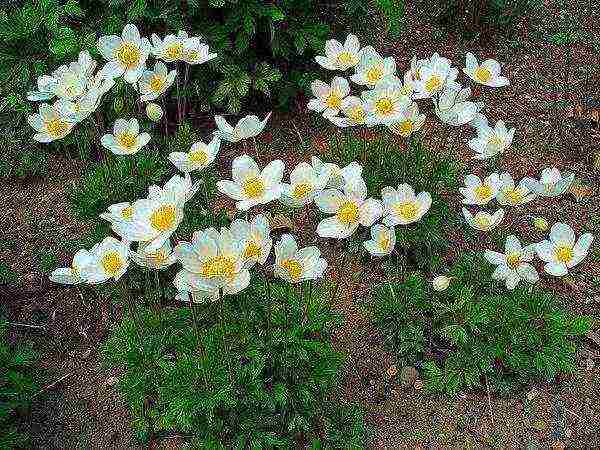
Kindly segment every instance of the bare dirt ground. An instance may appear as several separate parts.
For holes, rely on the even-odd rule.
[[[34,401],[31,417],[22,425],[31,431],[35,448],[140,448],[130,427],[131,417],[114,386],[119,375],[102,368],[98,348],[120,313],[112,307],[78,295],[74,290],[52,287],[39,261],[46,250],[58,254],[60,263],[69,260],[63,244],[88,230],[72,216],[66,195],[69,184],[80,176],[85,164],[56,157],[52,159],[50,175],[42,180],[1,183],[0,195],[4,203],[0,217],[1,238],[0,257],[19,277],[16,287],[0,287],[0,302],[7,307],[10,321],[45,326],[45,330],[11,327],[11,339],[30,339],[40,353],[49,384],[59,379]],[[567,116],[567,107],[590,97],[600,99],[600,14],[593,2],[547,2],[533,16],[522,19],[512,36],[493,35],[480,42],[470,43],[418,18],[422,2],[407,5],[407,25],[399,37],[393,39],[384,32],[371,34],[374,46],[383,54],[395,56],[398,67],[405,71],[413,54],[424,58],[436,50],[462,67],[465,51],[500,60],[512,84],[500,93],[474,89],[474,96],[486,103],[485,112],[492,122],[501,118],[518,130],[511,150],[501,158],[501,169],[510,171],[517,180],[526,175],[536,175],[549,164],[575,172],[591,193],[581,200],[569,194],[550,202],[536,202],[527,214],[543,216],[551,223],[562,219],[579,231],[584,226],[600,236],[598,189],[600,170],[593,168],[593,153],[600,150],[600,140],[595,140],[589,127],[575,125]],[[590,340],[578,352],[579,375],[552,383],[535,385],[510,398],[488,397],[485,392],[466,393],[454,398],[425,395],[418,375],[407,368],[397,367],[393,355],[385,350],[366,313],[354,300],[364,296],[366,287],[359,283],[344,288],[338,308],[347,320],[335,339],[336,346],[350,355],[343,379],[343,397],[361,404],[374,431],[372,448],[594,448],[599,443],[600,347]],[[598,317],[600,298],[598,252],[593,250],[584,267],[566,282],[543,279],[544,284],[557,292],[569,308]],[[282,157],[288,166],[306,157],[291,148],[281,156],[277,144],[299,141],[295,129],[290,129],[290,116],[275,115],[270,134],[274,140],[265,158]],[[466,144],[473,132],[463,130],[448,137],[447,151],[462,162],[466,173],[485,173],[489,168],[473,160]],[[303,110],[294,119],[302,141],[312,141],[335,132],[331,127],[313,129],[314,120]],[[540,239],[530,222],[515,215],[506,222],[517,235],[529,237],[532,242]],[[554,44],[551,37],[565,29],[576,33],[578,40],[570,45]],[[456,252],[483,249],[491,242],[466,243],[457,236]],[[425,133],[433,140],[444,136],[435,120],[428,120]],[[305,241],[313,240],[300,215],[296,219],[298,231]],[[319,243],[325,254],[333,255],[335,250]],[[243,148],[234,148],[230,154],[242,153]]]

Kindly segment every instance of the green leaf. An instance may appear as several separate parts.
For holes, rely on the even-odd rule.
[[[77,51],[78,47],[78,40],[74,31],[67,27],[60,27],[53,35],[49,45],[50,51],[57,56],[62,57]]]
[[[63,10],[64,14],[71,15],[71,16],[80,17],[84,16],[84,12],[77,0],[68,0],[63,7]]]
[[[142,17],[147,7],[146,0],[133,0],[127,12],[127,16],[130,21],[132,21]]]
[[[283,11],[281,9],[274,5],[272,5],[267,11],[267,15],[275,22],[284,20],[285,19],[285,15]]]

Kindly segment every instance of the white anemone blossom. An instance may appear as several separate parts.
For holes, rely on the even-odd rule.
[[[306,162],[301,162],[294,168],[290,174],[290,183],[281,183],[282,188],[280,201],[287,206],[297,208],[310,204],[316,195],[324,189],[330,177],[330,169],[326,167],[325,170],[318,171],[312,166]]]
[[[166,240],[162,247],[155,251],[151,252],[147,252],[144,250],[147,244],[143,242],[138,243],[137,251],[131,251],[130,256],[131,260],[141,267],[157,270],[163,270],[169,267],[176,262],[177,259],[175,254],[172,249],[170,240]]]
[[[331,163],[325,163],[315,156],[311,156],[311,164],[315,172],[319,176],[325,173],[329,175],[329,179],[325,187],[328,188],[339,189],[343,188],[347,178],[353,176],[362,176],[362,168],[358,162],[352,162],[343,168],[340,168],[337,164]]]
[[[500,175],[500,188],[496,197],[497,202],[504,206],[518,206],[529,202],[536,197],[536,193],[531,191],[526,178],[522,179],[516,187],[515,182],[512,176],[507,172],[505,172]]]
[[[429,58],[419,59],[415,56],[411,59],[410,68],[410,72],[413,80],[417,81],[421,80],[421,68],[425,66],[434,66],[439,64],[444,65],[451,66],[451,62],[448,58],[442,57],[436,52]]]
[[[521,280],[531,283],[535,283],[540,279],[536,269],[529,263],[533,260],[535,251],[535,244],[523,247],[517,237],[513,235],[509,235],[505,241],[505,254],[488,250],[485,251],[485,259],[490,263],[497,266],[491,277],[497,280],[504,280],[506,285],[507,289],[511,290],[515,288]]]
[[[472,53],[468,52],[466,55],[466,63],[463,72],[470,78],[480,84],[492,87],[502,87],[510,84],[508,79],[502,76],[500,76],[501,70],[500,64],[495,59],[488,59],[479,64],[477,58]]]
[[[281,194],[281,182],[283,177],[284,163],[280,160],[276,160],[272,161],[261,171],[253,158],[246,154],[235,158],[232,164],[232,181],[222,180],[217,183],[217,189],[222,193],[237,201],[236,202],[236,208],[243,211],[246,211],[254,206],[261,204],[265,204],[280,198]]]
[[[102,283],[111,279],[118,281],[125,273],[129,265],[129,257],[130,249],[127,241],[120,241],[110,236],[94,246],[90,251],[92,258],[92,262],[84,268],[85,278],[88,283],[93,284]]]
[[[163,94],[173,83],[177,75],[177,71],[175,70],[168,71],[164,63],[160,61],[157,61],[153,70],[145,69],[142,74],[138,82],[138,87],[140,94],[140,100],[146,102],[155,100]]]
[[[75,253],[70,267],[64,267],[55,269],[50,275],[49,278],[52,282],[61,284],[72,285],[85,283],[86,269],[88,266],[94,262],[92,254],[86,249],[82,249]]]
[[[350,94],[350,87],[348,82],[345,78],[335,76],[330,85],[320,80],[314,80],[311,84],[311,91],[315,97],[308,102],[307,109],[321,113],[325,118],[338,115],[342,107],[342,102]]]
[[[419,221],[431,207],[432,201],[431,193],[423,191],[416,195],[413,188],[407,184],[400,184],[397,190],[391,187],[385,187],[381,190],[381,194],[383,202],[383,223],[391,227],[398,225],[405,225]]]
[[[235,127],[231,126],[225,119],[223,116],[218,115],[214,117],[217,128],[213,134],[223,140],[234,143],[247,139],[255,137],[263,131],[271,115],[270,111],[262,121],[256,115],[248,115],[239,120]]]
[[[145,68],[147,58],[151,50],[151,45],[147,38],[141,38],[139,31],[135,25],[131,24],[126,24],[123,30],[121,37],[115,35],[103,36],[99,38],[97,46],[100,53],[108,61],[100,71],[106,78],[115,78],[123,76],[126,82],[133,84],[137,82]]]
[[[164,39],[160,38],[156,33],[151,34],[152,52],[155,57],[166,62],[174,62],[182,60],[184,46],[188,36],[187,31],[179,30],[177,34],[172,34],[166,35]]]
[[[465,208],[462,208],[463,215],[468,225],[477,230],[487,232],[493,229],[498,226],[503,219],[505,214],[504,210],[500,209],[495,212],[491,214],[485,211],[479,211],[473,216],[469,210]]]
[[[340,108],[343,115],[342,117],[338,116],[327,116],[328,119],[337,126],[341,128],[364,125],[366,120],[366,107],[363,101],[359,97],[353,96],[348,96],[342,100]]]
[[[488,125],[487,120],[482,120],[477,123],[476,129],[478,134],[477,138],[469,140],[468,145],[477,154],[472,158],[477,159],[486,159],[502,153],[512,144],[515,132],[515,128],[508,129],[502,120],[499,120],[493,128]]]
[[[350,80],[356,84],[373,88],[380,80],[389,75],[395,75],[396,71],[396,64],[393,57],[389,57],[383,58],[371,45],[363,48],[361,55],[360,61],[355,68],[355,74],[350,77]]]
[[[363,247],[373,256],[380,257],[390,255],[394,249],[396,241],[396,235],[393,227],[387,227],[380,224],[376,224],[371,227],[371,239],[363,242]]]
[[[51,106],[43,102],[38,109],[38,113],[33,114],[28,116],[28,123],[36,132],[33,137],[34,140],[41,143],[48,143],[63,138],[71,132],[74,126],[73,118],[64,114],[57,105]]]
[[[188,152],[173,152],[168,155],[168,159],[183,173],[189,173],[196,170],[200,171],[204,169],[214,162],[220,147],[221,142],[218,136],[214,136],[210,143],[206,144],[202,141],[198,141],[193,144]]]
[[[566,173],[562,174],[555,166],[550,168],[546,168],[542,170],[540,180],[532,178],[526,178],[529,188],[538,195],[545,197],[555,197],[564,194],[572,183],[575,177],[575,173]]]
[[[501,184],[500,176],[496,173],[492,173],[483,180],[478,176],[474,174],[467,175],[464,180],[465,187],[461,187],[459,190],[464,197],[462,201],[463,204],[472,205],[484,205],[488,203],[496,197],[499,191]]]
[[[196,65],[203,64],[214,59],[218,56],[217,53],[211,53],[209,46],[201,41],[199,37],[194,36],[185,40],[181,60],[190,65]]]
[[[290,283],[297,283],[322,277],[327,267],[327,261],[321,257],[320,251],[316,246],[311,246],[299,249],[297,244],[293,236],[289,234],[284,234],[281,239],[275,246],[275,261],[274,272],[276,276]]]
[[[129,121],[124,119],[117,119],[114,124],[113,130],[113,134],[105,134],[101,139],[101,144],[107,149],[117,155],[130,155],[136,153],[150,141],[150,136],[147,132],[140,133],[139,124],[136,118],[131,118]]]
[[[413,101],[409,106],[402,110],[397,118],[387,123],[388,129],[393,133],[404,137],[408,137],[422,128],[425,122],[425,114],[419,114],[418,105]]]
[[[381,124],[386,124],[397,121],[400,117],[402,113],[411,103],[410,97],[404,93],[401,80],[394,76],[387,76],[378,82],[373,90],[364,91],[361,95],[366,107],[367,112],[366,125],[371,126]]]
[[[245,268],[249,268],[256,264],[264,265],[270,254],[272,246],[272,240],[270,237],[270,225],[266,216],[259,214],[250,222],[243,219],[237,219],[231,223],[230,228],[233,238],[237,240],[240,246],[242,258],[245,263]]]
[[[477,114],[483,107],[482,102],[473,102],[467,100],[471,95],[471,88],[463,88],[456,83],[455,84],[447,86],[441,91],[437,99],[434,99],[435,113],[442,122],[452,126],[462,126],[474,120]]]
[[[325,56],[319,55],[315,56],[315,61],[322,67],[329,70],[337,70],[344,71],[358,64],[361,54],[359,39],[353,34],[349,34],[343,44],[334,39],[327,40],[325,44]]]
[[[414,88],[415,92],[413,98],[417,99],[430,98],[441,92],[446,88],[456,89],[458,85],[455,81],[458,75],[458,69],[451,67],[451,63],[448,59],[440,57],[435,53],[430,60],[418,68],[418,78],[415,79]]]
[[[55,103],[55,107],[59,110],[62,115],[75,123],[81,122],[95,112],[99,106],[103,96],[114,86],[115,82],[111,79],[106,79],[97,74],[90,82],[86,91],[79,97],[72,100],[60,99]]]
[[[590,247],[593,241],[593,235],[589,233],[582,234],[577,241],[574,231],[569,225],[562,223],[555,223],[550,230],[549,239],[536,244],[536,250],[538,257],[545,262],[544,270],[549,274],[555,276],[563,276],[567,274],[569,270],[581,262],[587,255]]]

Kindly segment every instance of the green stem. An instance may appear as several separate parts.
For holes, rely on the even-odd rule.
[[[337,295],[342,276],[347,260],[349,251],[348,253],[347,245],[345,245],[341,262],[338,269],[337,278],[330,298],[329,303],[332,304]]]

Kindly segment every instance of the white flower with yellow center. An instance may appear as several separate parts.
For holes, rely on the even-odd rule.
[[[274,271],[275,275],[290,283],[299,283],[304,281],[322,278],[327,266],[327,261],[321,257],[320,251],[317,247],[311,246],[299,249],[297,244],[293,236],[289,234],[284,234],[281,239],[275,246],[275,262]]]
[[[376,224],[371,227],[371,239],[362,243],[364,247],[372,256],[380,257],[390,255],[395,248],[396,238],[394,227],[388,227],[380,224]]]
[[[33,138],[36,142],[47,143],[64,138],[67,135],[72,131],[74,124],[72,118],[63,114],[56,104],[54,107],[44,103],[39,106],[38,113],[34,114],[28,116],[28,124],[37,131]]]
[[[169,154],[168,159],[181,171],[185,173],[189,173],[196,170],[200,171],[203,170],[213,163],[219,150],[221,141],[216,135],[209,144],[204,144],[201,140],[193,144],[187,153],[181,152],[173,152]]]
[[[440,93],[446,88],[452,88],[456,89],[457,86],[456,79],[458,75],[458,69],[451,67],[450,61],[445,58],[437,57],[435,53],[430,60],[418,68],[418,77],[414,81],[414,99],[430,98]]]
[[[451,66],[451,61],[445,57],[441,57],[436,51],[430,58],[423,59],[419,59],[415,56],[411,59],[410,68],[410,73],[413,80],[417,81],[421,80],[421,68],[430,65],[443,64]]]
[[[270,111],[262,122],[256,115],[248,115],[239,120],[235,127],[231,126],[224,118],[223,116],[218,115],[214,117],[218,129],[214,131],[214,135],[223,140],[234,143],[247,139],[255,137],[263,131],[271,115]]]
[[[280,160],[276,160],[272,161],[261,171],[253,158],[246,154],[242,156],[235,158],[232,164],[232,175],[233,181],[222,180],[217,183],[217,189],[222,193],[237,201],[236,202],[236,208],[243,211],[247,211],[254,206],[261,204],[266,204],[281,197],[281,182],[283,177],[284,163]]]
[[[500,188],[496,197],[497,202],[504,206],[515,206],[522,205],[531,201],[536,197],[536,193],[531,191],[526,178],[522,179],[516,187],[515,182],[512,176],[507,172],[505,172],[500,175]]]
[[[493,229],[498,226],[503,219],[505,214],[504,210],[502,209],[497,210],[495,213],[491,214],[487,212],[483,211],[479,211],[473,216],[466,208],[462,208],[463,214],[468,225],[477,230],[487,232]]]
[[[245,268],[250,268],[256,263],[264,265],[270,254],[272,246],[272,240],[270,237],[270,227],[268,219],[263,215],[259,214],[251,222],[241,219],[236,219],[230,226],[230,230],[233,238],[239,242],[243,260],[245,261]]]
[[[161,96],[173,83],[177,75],[177,71],[175,70],[167,71],[167,68],[163,62],[157,61],[153,70],[144,70],[138,82],[138,88],[141,95],[139,100],[146,102],[154,100]]]
[[[174,175],[166,182],[162,188],[160,186],[154,185],[149,186],[148,191],[148,199],[160,200],[163,196],[173,194],[175,197],[176,201],[181,207],[196,194],[200,187],[203,181],[196,181],[193,184],[189,173],[185,173],[183,177],[179,175]]]
[[[370,126],[397,121],[403,112],[411,103],[410,97],[404,94],[402,83],[396,76],[387,76],[378,82],[373,90],[363,92],[361,96],[366,106],[367,114],[366,124]]]
[[[94,259],[91,253],[85,249],[80,249],[74,256],[70,267],[57,268],[51,273],[49,278],[51,282],[62,284],[72,285],[84,283],[86,282],[85,275],[86,277],[86,268],[94,262]]]
[[[73,100],[59,99],[54,106],[59,110],[62,115],[75,123],[81,122],[95,112],[99,106],[102,98],[115,84],[114,80],[110,79],[105,79],[97,75],[90,83],[87,90],[82,96]]]
[[[310,204],[318,193],[324,189],[330,177],[330,172],[326,169],[319,172],[312,166],[305,162],[301,162],[294,168],[290,174],[290,183],[281,183],[282,188],[280,201],[287,206],[297,208]]]
[[[118,155],[130,155],[136,153],[150,141],[150,135],[147,133],[140,133],[138,121],[135,117],[128,121],[124,119],[117,119],[114,124],[113,130],[113,134],[105,134],[101,139],[101,143],[105,148]]]
[[[123,202],[115,204],[109,206],[106,212],[102,213],[99,217],[111,223],[123,221],[127,222],[133,220],[133,205],[129,202]]]
[[[483,120],[476,128],[478,134],[477,138],[469,140],[468,144],[471,149],[477,153],[473,159],[486,159],[502,153],[512,144],[515,132],[515,128],[508,130],[503,121],[499,120],[493,128],[489,126],[486,119],[484,123]]]
[[[176,62],[182,60],[184,47],[185,43],[188,38],[187,32],[180,30],[177,35],[171,34],[167,35],[163,40],[156,34],[151,34],[152,52],[155,57],[166,62]]]
[[[556,167],[546,168],[542,170],[540,180],[529,178],[526,179],[531,190],[537,194],[544,197],[555,197],[563,194],[571,185],[575,177],[575,173],[566,173],[562,175]]]
[[[536,251],[539,258],[545,262],[544,270],[549,274],[555,276],[563,276],[567,274],[569,270],[581,262],[587,255],[590,247],[593,241],[593,235],[589,233],[582,234],[577,241],[574,231],[569,225],[562,223],[555,223],[550,230],[549,240],[544,240],[536,245]]]
[[[316,174],[320,176],[324,173],[328,174],[329,178],[325,186],[327,188],[342,189],[346,182],[345,179],[350,176],[354,175],[360,177],[362,174],[362,168],[359,163],[353,162],[341,169],[337,164],[331,163],[325,163],[315,156],[311,156],[311,164]]]
[[[353,96],[348,96],[342,100],[341,111],[344,115],[343,117],[337,116],[327,116],[328,119],[337,126],[343,128],[353,126],[364,125],[365,123],[367,114],[365,104],[360,98]]]
[[[418,105],[413,101],[408,107],[402,110],[397,118],[387,124],[388,129],[393,133],[404,137],[408,137],[421,129],[425,121],[425,114],[419,114]]]
[[[385,187],[381,190],[381,194],[383,202],[383,223],[391,227],[398,225],[405,225],[419,221],[427,212],[430,208],[432,203],[432,198],[430,193],[424,191],[416,195],[412,187],[407,184],[400,184],[397,190],[391,187]]]
[[[97,46],[99,51],[107,61],[101,72],[105,78],[115,78],[123,76],[126,82],[133,84],[137,82],[145,68],[146,61],[151,49],[151,45],[147,38],[141,38],[138,30],[136,26],[132,24],[126,24],[123,30],[121,37],[114,35],[100,37]]]
[[[485,205],[495,198],[500,188],[501,184],[500,176],[496,173],[492,173],[486,177],[483,181],[477,175],[471,174],[467,175],[464,180],[465,187],[461,187],[459,190],[464,197],[462,201],[463,204],[472,205]]]
[[[348,82],[345,78],[339,77],[334,77],[330,85],[327,84],[320,80],[314,80],[311,84],[311,91],[316,98],[311,99],[306,107],[310,110],[323,113],[323,117],[336,116],[342,108],[342,102],[350,94],[350,87]]]
[[[148,118],[154,122],[159,123],[163,116],[163,110],[161,106],[155,103],[147,103],[145,111]]]
[[[372,89],[380,80],[389,75],[395,75],[396,69],[396,64],[393,57],[388,57],[384,58],[371,46],[367,46],[362,50],[360,62],[355,68],[355,74],[350,77],[350,80],[359,85],[366,86]]]
[[[203,231],[198,231],[193,234],[191,243],[183,242],[178,244],[174,251],[183,268],[176,276],[174,283],[178,290],[190,292],[205,292],[207,298],[214,298],[221,288],[224,295],[232,295],[244,290],[250,283],[250,273],[245,267],[246,262],[243,257],[243,250],[240,244],[227,228],[222,228],[219,234],[213,227]]]
[[[462,70],[466,75],[477,83],[491,87],[501,87],[509,85],[510,83],[508,79],[502,76],[500,76],[501,70],[500,64],[495,59],[488,59],[479,64],[477,58],[472,53],[468,52],[466,55],[466,67]]]
[[[130,254],[131,260],[141,267],[158,270],[166,269],[176,262],[177,259],[175,254],[172,250],[170,240],[167,240],[162,247],[157,250],[150,252],[145,252],[146,243],[142,242],[138,243],[137,251],[131,251]]]
[[[360,44],[357,37],[353,34],[349,34],[346,39],[343,45],[335,39],[327,40],[325,44],[325,56],[319,55],[315,57],[315,61],[322,67],[329,70],[337,70],[344,71],[355,66],[359,63],[361,53],[360,48]]]
[[[483,103],[479,102],[472,102],[467,100],[471,95],[471,88],[462,88],[459,84],[455,83],[454,85],[445,87],[434,100],[435,112],[439,119],[446,124],[453,126],[461,126],[473,121],[478,113],[483,107]]]
[[[111,279],[118,281],[125,273],[129,265],[129,255],[130,251],[129,246],[126,242],[122,242],[114,238],[109,236],[92,248],[90,252],[92,256],[93,260],[91,264],[85,267],[84,273],[84,277],[88,283],[93,284],[102,283]]]
[[[342,192],[337,189],[326,189],[320,192],[315,198],[315,203],[324,214],[333,214],[333,216],[322,220],[317,227],[317,234],[322,237],[329,238],[343,239],[352,235],[357,229],[359,225],[370,227],[381,217],[382,211],[381,201],[371,198],[367,198],[367,189],[364,181],[354,173],[345,177],[345,184]]]
[[[486,250],[484,255],[486,260],[490,263],[497,266],[492,275],[492,279],[505,281],[507,289],[511,290],[515,288],[521,280],[531,283],[535,283],[540,279],[536,269],[529,263],[533,260],[535,251],[535,244],[523,247],[517,237],[513,235],[509,235],[505,241],[505,254],[493,251]]]
[[[183,52],[181,58],[181,60],[190,65],[197,65],[205,63],[217,57],[217,53],[211,53],[210,50],[209,45],[202,43],[199,37],[190,37],[184,41]]]

